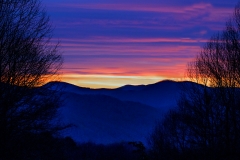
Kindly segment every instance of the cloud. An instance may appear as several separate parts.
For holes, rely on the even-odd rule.
[[[196,3],[191,5],[179,6],[170,5],[152,4],[141,4],[117,3],[119,4],[113,3],[90,3],[86,4],[76,3],[68,3],[64,4],[58,4],[60,7],[68,9],[73,9],[75,8],[80,10],[82,9],[86,9],[92,12],[94,11],[92,10],[102,10],[110,12],[118,11],[133,12],[154,12],[164,14],[173,14],[176,16],[183,18],[183,20],[190,19],[197,16],[202,15],[207,13],[209,17],[209,20],[213,20],[215,21],[222,20],[222,16],[226,17],[233,12],[233,8],[226,8],[225,6],[219,7],[215,7],[210,3]]]
[[[146,79],[143,81],[139,81],[138,83],[152,82],[162,78],[166,78],[175,79],[183,76],[188,62],[192,60],[202,47],[208,40],[212,34],[223,29],[226,21],[233,12],[232,2],[227,1],[205,0],[200,1],[188,0],[184,1],[171,0],[167,1],[151,0],[147,1],[143,0],[134,0],[130,1],[124,0],[82,0],[81,2],[76,0],[62,0],[57,2],[50,0],[48,7],[55,26],[55,43],[59,39],[61,43],[60,49],[63,53],[65,61],[62,72],[64,73],[63,77],[67,80],[78,84],[93,85],[108,85],[103,81],[107,81],[119,85],[125,83],[137,83],[136,79]]]

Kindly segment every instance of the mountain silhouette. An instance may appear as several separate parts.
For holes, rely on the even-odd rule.
[[[113,89],[93,89],[80,87],[64,82],[51,82],[46,84],[54,89],[56,86],[60,88],[63,100],[62,106],[59,110],[59,114],[61,117],[63,123],[68,124],[73,124],[73,126],[62,133],[65,136],[69,136],[78,142],[90,142],[106,144],[124,141],[141,141],[146,145],[148,136],[152,131],[157,121],[161,119],[168,110],[177,106],[177,99],[179,98],[182,86],[192,82],[161,81],[157,83],[148,85],[128,85]]]

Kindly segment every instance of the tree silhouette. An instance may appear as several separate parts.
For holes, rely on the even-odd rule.
[[[152,136],[152,144],[155,144],[154,139],[163,134],[167,137],[161,137],[171,145],[170,151],[173,151],[173,148],[182,155],[186,155],[191,156],[198,155],[198,158],[228,159],[235,158],[240,156],[238,152],[240,148],[240,91],[238,87],[240,86],[240,13],[240,3],[235,8],[233,16],[226,24],[226,28],[221,32],[213,36],[206,44],[197,56],[194,61],[188,64],[187,74],[191,81],[199,83],[200,85],[195,84],[183,86],[183,92],[178,104],[177,109],[169,113],[161,124],[162,129],[159,135],[156,130]]]
[[[22,134],[26,132],[38,133],[42,132],[55,130],[50,120],[53,118],[59,105],[57,96],[54,91],[50,90],[46,87],[38,88],[56,75],[61,66],[62,62],[61,55],[57,52],[58,44],[54,44],[51,40],[52,34],[51,26],[49,22],[49,18],[38,0],[22,0],[18,1],[14,0],[1,0],[0,3],[0,150],[1,153],[6,152],[12,143]]]

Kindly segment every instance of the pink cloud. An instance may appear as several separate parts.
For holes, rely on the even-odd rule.
[[[86,74],[100,74],[133,75],[155,75],[164,74],[163,70],[170,75],[176,75],[176,72],[183,73],[184,69],[178,66],[185,66],[187,62],[191,60],[194,56],[193,51],[196,51],[196,48],[185,47],[179,46],[180,47],[171,48],[163,47],[158,50],[162,52],[155,51],[154,53],[150,50],[151,51],[144,50],[146,51],[141,53],[137,53],[129,59],[127,57],[127,53],[125,56],[121,54],[122,58],[115,57],[116,52],[113,54],[110,52],[108,57],[97,57],[102,54],[91,52],[91,57],[84,58],[84,55],[77,59],[73,57],[74,61],[70,60],[69,62],[65,62],[64,66],[65,70],[64,72],[69,72],[75,73],[73,72],[79,73],[78,72]],[[129,53],[131,55],[133,54]]]
[[[120,37],[113,37],[99,36],[95,36],[87,39],[73,39],[61,38],[62,41],[67,43],[62,44],[65,46],[69,45],[72,47],[71,45],[73,45],[77,43],[81,44],[84,43],[95,43],[99,42],[114,43],[145,43],[162,42],[179,43],[179,42],[184,43],[194,43],[205,42],[209,41],[207,39],[191,38],[171,38],[159,37],[153,38],[155,37],[143,38],[138,38]]]
[[[72,74],[79,75],[97,75],[102,76],[100,75],[125,76],[159,76],[172,78],[183,77],[184,73],[186,69],[186,64],[181,64],[181,63],[169,66],[163,67],[158,67],[154,66],[146,68],[146,66],[142,66],[142,67],[131,65],[124,63],[122,63],[122,65],[118,67],[110,68],[102,66],[96,66],[95,68],[79,69],[74,69],[76,70],[71,69],[71,71],[66,69],[64,70],[64,74],[62,75],[68,75]]]
[[[78,16],[69,17],[68,21],[63,20],[56,20],[57,26],[65,35],[64,37],[76,37],[75,39],[67,38],[61,38],[61,47],[65,60],[63,71],[63,75],[80,75],[85,76],[89,75],[110,76],[126,76],[165,77],[170,78],[183,77],[186,67],[187,62],[191,61],[194,57],[201,49],[201,45],[209,40],[205,38],[210,28],[211,30],[219,30],[223,28],[226,20],[233,12],[232,8],[217,7],[213,6],[209,3],[201,3],[185,6],[174,6],[147,4],[82,4],[78,4],[56,4],[68,12],[75,13],[71,15],[77,15],[78,11],[82,9],[97,10],[108,10],[110,14],[113,11],[119,11],[148,12],[155,13],[150,16],[134,18],[134,17],[127,19],[123,17],[116,19],[103,16],[87,18],[83,16],[79,18]],[[147,30],[143,33],[131,34],[130,31],[134,29],[152,29],[159,30],[158,35],[154,35],[152,31]],[[130,33],[129,37],[125,37],[117,33],[114,38],[115,31],[121,28],[120,33],[130,28],[132,29],[125,33]],[[170,35],[172,38],[168,37],[164,32],[170,33],[173,29],[175,31]],[[91,79],[93,83],[99,80],[96,76]],[[175,35],[176,31],[182,32],[186,32]],[[81,33],[86,36],[83,39]],[[90,31],[95,31],[92,35]],[[161,33],[165,36],[160,37]],[[75,36],[79,33],[80,36]],[[186,37],[182,36],[186,34]],[[60,12],[58,9],[55,10]]]

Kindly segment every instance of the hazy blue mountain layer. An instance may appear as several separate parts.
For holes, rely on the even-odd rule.
[[[190,82],[164,81],[149,85],[142,85],[136,86],[128,85],[114,89],[96,89],[84,88],[62,82],[52,82],[46,85],[52,85],[53,88],[57,86],[60,88],[63,100],[63,104],[59,111],[61,118],[64,123],[72,123],[74,126],[64,131],[63,135],[71,137],[78,142],[87,142],[89,141],[97,143],[103,143],[105,144],[123,141],[141,141],[146,144],[148,135],[152,130],[157,121],[162,118],[164,114],[171,108],[176,107],[178,99],[180,95],[182,85]]]

